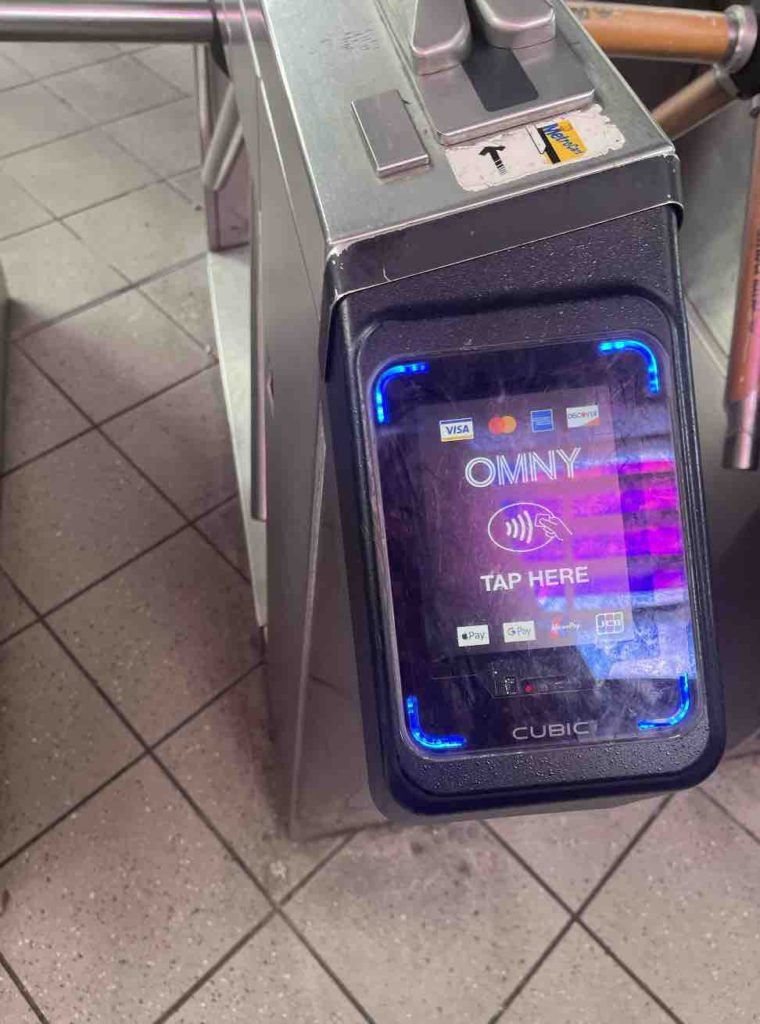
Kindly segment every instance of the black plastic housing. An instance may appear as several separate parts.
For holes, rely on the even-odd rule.
[[[370,784],[376,805],[390,818],[433,816],[455,817],[547,809],[551,805],[622,801],[639,795],[695,785],[716,766],[724,746],[724,720],[710,592],[708,549],[686,324],[679,274],[675,211],[665,206],[349,295],[338,304],[333,317],[326,363],[326,385],[331,452],[336,464]],[[599,333],[636,330],[657,336],[669,354],[674,374],[675,442],[684,517],[684,536],[697,658],[703,683],[701,714],[688,733],[638,741],[550,747],[516,753],[507,749],[459,757],[428,756],[404,743],[393,686],[376,551],[365,397],[370,376],[383,360],[416,358],[422,351],[462,351],[462,318],[476,318],[478,348],[503,346],[503,317],[509,317],[510,331],[540,343]],[[435,321],[435,337],[421,336],[422,325]],[[377,331],[390,320],[400,326],[394,333]]]

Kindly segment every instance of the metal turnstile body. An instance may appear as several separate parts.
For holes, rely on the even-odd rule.
[[[593,141],[578,160],[559,153],[535,166],[532,151],[516,174],[499,166],[500,134],[515,127],[499,121],[473,143],[450,125],[411,69],[402,42],[411,3],[340,0],[327,4],[270,1],[238,7],[231,2],[220,14],[223,40],[243,124],[253,183],[253,507],[267,516],[267,672],[274,733],[286,772],[284,800],[291,829],[298,836],[326,833],[381,820],[368,792],[334,457],[326,436],[322,394],[332,312],[343,297],[440,269],[680,202],[675,151],[613,68],[559,2],[554,11],[567,51],[584,71],[576,83],[583,104],[594,99],[593,125],[575,120]],[[378,154],[361,118],[362,102],[396,90],[428,161],[401,173],[377,176]],[[573,256],[582,267],[583,247]]]

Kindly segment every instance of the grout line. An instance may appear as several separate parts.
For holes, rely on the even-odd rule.
[[[262,919],[239,939],[233,945],[217,962],[194,982],[187,991],[156,1018],[154,1024],[164,1024],[224,966],[260,931],[276,917],[272,909],[264,915]]]
[[[4,567],[0,566],[19,594],[30,607],[39,620],[49,618],[63,608],[99,585],[133,564],[141,558],[177,536],[185,530],[193,527],[195,522],[183,521],[176,529],[172,531],[88,584],[42,613],[27,594],[12,580]],[[213,513],[229,501],[229,498],[225,498],[202,514],[201,518]],[[250,584],[250,580],[243,576],[246,583]],[[204,537],[207,543],[211,543],[208,539]]]
[[[263,659],[259,658],[252,666],[217,691],[201,705],[149,745],[151,750],[156,750],[218,702],[222,700],[229,692],[241,684],[252,673],[260,669],[263,664]]]
[[[29,1007],[42,1024],[49,1024],[48,1020],[31,995],[29,991],[23,983],[4,955],[0,951],[0,964],[4,969],[20,993],[26,1001]]]
[[[568,933],[576,921],[572,915],[565,923],[557,934],[503,1002],[501,1008],[489,1019],[488,1024],[502,1024],[510,1008],[520,994],[528,985],[549,957]]]
[[[369,1013],[322,956],[285,911],[281,908],[279,912],[281,917],[326,973],[347,999],[368,1024],[374,1024],[374,1020]]]
[[[760,843],[760,837],[739,819],[735,816],[733,812],[729,809],[718,799],[704,789],[701,788],[697,791],[706,799],[724,814],[728,817],[730,821],[756,843]]]
[[[515,850],[512,846],[491,824],[490,820],[484,818],[481,823],[484,828],[524,869],[567,913],[571,915],[576,914],[572,906],[557,892],[553,888],[523,856]]]
[[[579,919],[595,898],[639,842],[653,825],[658,818],[674,799],[675,793],[670,793],[654,810],[634,834],[631,838],[578,907],[576,915]]]
[[[109,694],[101,685],[96,678],[84,665],[65,640],[55,632],[48,621],[44,617],[40,622],[58,646],[64,651],[79,670],[90,682],[115,714],[136,740],[146,753],[151,751],[148,743],[136,727]]]
[[[664,810],[669,805],[675,794],[670,794],[658,806],[639,828],[575,910],[570,910],[570,917],[558,935],[549,945],[506,999],[501,1008],[490,1020],[488,1024],[502,1024],[511,1005],[575,923],[584,925],[581,916],[611,877]],[[569,909],[569,905],[514,852],[508,842],[502,839],[502,844],[529,872],[565,909]],[[488,831],[500,838],[487,823],[483,822]],[[641,985],[650,994],[645,985]],[[652,996],[659,1003],[659,998]],[[632,972],[627,972],[635,978]]]
[[[223,847],[227,853],[259,891],[273,910],[278,908],[275,901],[255,872],[249,866],[244,859],[208,816],[184,785],[180,782],[167,764],[163,761],[160,752],[149,747],[148,754],[154,763],[165,775],[192,808],[198,817]]]
[[[39,333],[43,330],[63,322],[121,295],[130,290],[140,288],[168,276],[204,258],[206,251],[195,254],[134,281],[129,281],[124,277],[125,284],[89,301],[47,320],[36,322],[16,333],[11,332],[11,342],[18,343],[35,334]],[[58,221],[79,242],[87,248],[85,244],[64,222]]]
[[[75,814],[94,798],[147,756],[147,750],[141,750],[141,752],[133,757],[114,773],[96,787],[42,828],[32,837],[25,841],[0,861],[0,870],[4,869],[9,863],[19,857],[40,840],[56,828],[69,817]]]
[[[147,396],[98,421],[93,425],[99,430],[111,424],[116,420],[135,411],[153,400],[162,396],[179,386],[188,383],[204,373],[218,366],[217,360],[212,359],[202,366],[166,385],[152,392]]]
[[[660,997],[657,993],[636,974],[628,964],[617,955],[607,943],[603,941],[597,933],[584,921],[579,919],[577,923],[587,934],[592,940],[596,942],[607,955],[646,993],[675,1024],[686,1024]]]
[[[250,587],[252,583],[251,579],[226,554],[220,547],[218,547],[210,537],[206,535],[199,525],[200,519],[204,518],[215,511],[214,509],[209,513],[204,513],[199,517],[190,523],[190,528],[207,544],[211,546],[215,553],[225,561],[230,568]],[[221,506],[216,506],[217,510],[229,501],[233,499],[236,495],[233,495],[224,501]]]
[[[87,68],[109,63],[115,60],[120,56],[131,56],[143,50],[129,52],[117,50],[117,53],[91,61],[66,69],[53,72],[36,77],[33,76],[31,80],[0,91],[7,92],[19,87],[45,81],[54,77]],[[29,73],[29,69],[3,50],[0,55],[21,71]],[[144,49],[153,49],[157,44],[145,44]]]
[[[279,906],[282,911],[305,886],[336,856],[345,849],[362,830],[356,829],[340,837],[330,849],[288,892],[279,899]]]
[[[74,130],[14,151],[5,153],[0,157],[3,161],[21,154],[26,154],[49,144],[71,138],[88,130],[114,124],[129,117],[154,111],[175,102],[186,95],[182,93],[171,99],[132,113],[102,121],[91,121],[62,97],[45,87],[43,80],[36,80],[0,92],[0,96],[4,96],[18,89],[28,87],[32,85],[39,84],[47,95],[56,100],[65,106],[79,117],[83,117],[87,123],[79,126]]]

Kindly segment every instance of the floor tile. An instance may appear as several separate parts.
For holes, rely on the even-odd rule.
[[[38,203],[7,174],[3,168],[0,172],[0,239],[29,230],[51,220],[53,215]]]
[[[140,558],[53,615],[49,622],[84,666],[94,676],[146,739],[153,743],[219,690],[252,668],[258,657],[252,642],[253,617],[249,587],[194,530],[187,530]]]
[[[169,1019],[167,1024],[235,1024],[257,1020],[274,1024],[278,1021],[289,1021],[295,1024],[358,1024],[364,1019],[352,1005],[311,954],[282,920],[275,918],[258,933]]]
[[[554,813],[493,819],[490,824],[533,869],[542,877],[555,892],[574,908],[580,905],[621,853],[637,831],[660,804],[661,800],[643,800],[616,807],[561,813]]]
[[[38,1019],[35,1013],[31,1010],[26,1001],[5,971],[0,968],[0,1020],[5,1024],[38,1024]]]
[[[65,228],[61,224],[53,223],[0,243],[0,263],[4,269],[9,293],[12,299],[11,316],[12,331],[17,334],[37,323],[48,321],[125,286],[125,280],[102,262]]]
[[[200,515],[236,493],[236,481],[221,383],[218,367],[212,367],[189,381],[181,384],[109,423],[104,428],[109,437],[192,519]]]
[[[2,479],[3,514],[0,518],[0,563],[35,607],[46,611],[166,536],[180,524],[179,518],[161,496],[100,436],[92,432],[36,460]]]
[[[28,71],[35,78],[52,75],[108,59],[119,54],[119,50],[113,45],[106,43],[88,42],[84,43],[68,42],[45,43],[8,41],[0,43],[0,53]]]
[[[268,716],[262,673],[256,671],[159,748],[158,754],[269,891],[277,898],[282,897],[310,871],[335,845],[335,839],[293,843],[285,836],[276,805],[276,789],[279,767],[268,734]]]
[[[27,629],[0,647],[0,718],[3,738],[0,744],[0,774],[4,782],[0,792],[0,861],[113,775],[141,751],[141,747],[59,645],[40,624]]]
[[[108,134],[133,155],[150,167],[161,177],[169,177],[199,166],[200,156],[198,113],[196,99],[183,99],[114,123],[107,127]]]
[[[100,129],[91,130],[8,159],[3,166],[6,173],[16,179],[34,196],[58,216],[63,216],[96,204],[141,187],[154,180],[154,173],[127,153]]]
[[[703,789],[718,801],[747,828],[760,838],[760,803],[757,798],[760,793],[760,757],[750,756],[734,761],[725,759],[716,772],[702,785]]]
[[[215,339],[205,258],[157,279],[141,288],[149,297],[196,339],[203,349],[214,351]]]
[[[194,206],[202,209],[204,202],[204,192],[199,172],[194,170],[178,176],[171,179],[171,185],[185,195]]]
[[[5,399],[5,430],[2,469],[7,471],[88,429],[89,423],[74,407],[18,349],[12,347],[9,353],[7,387]]]
[[[143,41],[138,43],[118,43],[114,44],[118,50],[124,53],[131,53],[148,50],[153,48],[153,44],[147,44]]]
[[[0,569],[0,641],[26,626],[34,620],[34,613],[28,605],[16,591],[5,574]]]
[[[196,91],[196,79],[193,52],[193,48],[188,45],[162,44],[142,52],[137,59],[186,94],[194,96]]]
[[[28,82],[33,78],[24,68],[17,65],[2,55],[2,49],[0,45],[0,90],[11,88]]]
[[[241,514],[240,502],[237,496],[198,521],[197,526],[209,539],[214,546],[248,578],[250,578],[250,570],[246,543]]]
[[[72,216],[66,221],[91,249],[134,281],[148,276],[205,251],[206,246],[205,221],[202,213],[165,184],[156,184]]]
[[[434,828],[369,830],[354,839],[288,903],[288,911],[309,940],[378,1024],[394,1024],[411,1020],[484,1024],[495,1012],[567,920],[561,908],[477,822]]]
[[[69,104],[95,124],[115,120],[178,98],[179,92],[164,79],[156,75],[132,56],[124,55],[113,60],[81,68],[47,79],[46,87]]]
[[[0,872],[0,886],[10,893],[3,921],[3,952],[50,1021],[108,1024],[150,1024],[261,918],[268,907],[259,892],[153,763],[143,760]]]
[[[73,400],[91,418],[98,421],[114,415],[209,365],[209,359],[185,333],[137,292],[131,291],[32,335],[22,343],[24,350]]]
[[[667,807],[586,911],[585,919],[619,957],[688,1024],[713,1024],[717,1021],[755,1022],[760,993],[760,975],[756,970],[760,955],[757,909],[760,904],[760,847],[700,792],[679,796]]]
[[[68,106],[37,82],[0,93],[0,157],[40,145],[87,127],[87,121],[83,116]]]
[[[500,1024],[607,1024],[611,1021],[619,1021],[625,1024],[668,1024],[672,1020],[623,969],[579,926],[574,925],[500,1020]]]

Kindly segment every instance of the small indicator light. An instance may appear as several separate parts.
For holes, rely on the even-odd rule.
[[[385,400],[385,392],[389,381],[395,377],[425,373],[429,371],[429,363],[419,362],[395,364],[382,371],[377,378],[374,389],[374,399],[376,418],[379,425],[387,422],[388,418]]]
[[[438,750],[458,749],[466,746],[467,741],[464,737],[456,735],[448,735],[436,736],[426,733],[420,724],[418,700],[416,696],[409,696],[406,700],[406,706],[410,731],[417,744],[427,749]]]
[[[659,366],[657,358],[652,348],[638,339],[618,339],[599,343],[598,350],[601,354],[606,354],[625,351],[634,351],[642,355],[647,364],[648,391],[652,394],[659,394],[661,388]]]

